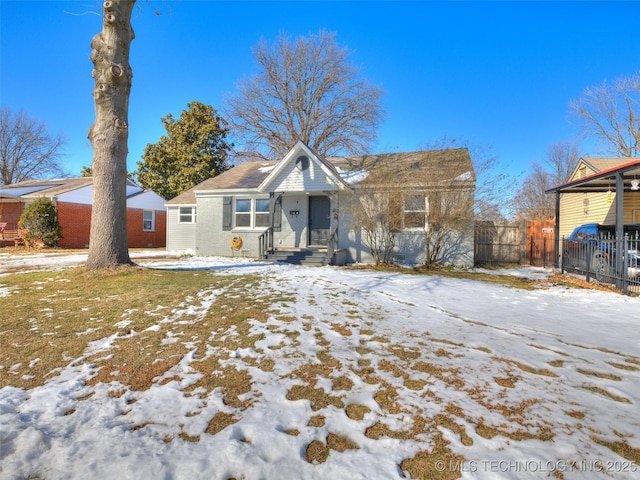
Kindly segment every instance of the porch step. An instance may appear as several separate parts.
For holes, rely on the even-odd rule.
[[[301,265],[314,266],[326,266],[329,262],[326,249],[278,249],[271,253],[267,253],[266,261],[278,262]]]

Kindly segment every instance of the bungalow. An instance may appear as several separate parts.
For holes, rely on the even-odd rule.
[[[397,213],[401,219],[397,227],[394,258],[414,265],[425,260],[427,230],[435,228],[444,190],[455,190],[454,195],[469,198],[472,207],[475,182],[472,163],[467,149],[460,149],[347,157],[323,157],[300,141],[279,161],[246,161],[217,176],[206,180],[167,203],[167,251],[193,250],[200,255],[244,256],[299,261],[301,256],[310,255],[321,263],[371,263],[373,259],[356,213],[368,195],[394,195],[402,199]],[[450,242],[455,248],[445,249],[442,263],[473,265],[473,221],[471,217]],[[385,171],[394,171],[392,176],[381,175]],[[445,180],[438,172],[448,172]]]
[[[5,233],[18,230],[18,222],[26,205],[40,196],[50,198],[56,205],[58,220],[62,230],[62,238],[57,246],[68,248],[86,248],[89,244],[93,189],[93,182],[91,177],[45,180],[30,180],[8,185],[0,185],[0,223],[5,224]],[[149,190],[145,190],[128,180],[127,185],[127,232],[130,248],[164,247],[166,239],[166,211],[163,198]]]

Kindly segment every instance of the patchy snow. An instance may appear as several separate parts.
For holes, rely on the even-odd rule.
[[[215,270],[217,274],[261,274],[260,292],[267,296],[293,299],[276,305],[286,321],[272,314],[266,323],[249,319],[254,347],[214,352],[226,364],[249,372],[252,380],[251,406],[241,411],[226,405],[217,389],[203,398],[183,389],[197,381],[198,375],[189,365],[194,355],[188,355],[147,391],[128,391],[118,398],[110,394],[119,382],[84,385],[94,368],[82,360],[95,352],[109,353],[117,341],[117,335],[88,344],[84,357],[74,360],[44,385],[27,391],[9,386],[0,389],[0,478],[65,478],[262,479],[401,479],[400,461],[433,447],[433,436],[426,434],[409,439],[369,438],[365,430],[381,420],[390,430],[411,430],[415,415],[433,419],[455,405],[465,414],[452,417],[473,443],[463,442],[460,434],[443,424],[438,427],[453,452],[466,458],[456,469],[464,479],[548,478],[560,473],[567,479],[597,478],[638,479],[640,467],[591,439],[595,437],[611,442],[626,441],[633,448],[640,449],[640,400],[639,299],[613,293],[553,287],[529,291],[508,288],[488,283],[439,277],[321,267],[312,268],[260,263],[245,259],[187,257],[151,259],[147,256],[140,264],[159,269]],[[351,389],[333,391],[346,405],[359,404],[370,408],[361,420],[351,419],[344,410],[331,405],[314,412],[308,400],[287,400],[287,392],[301,380],[289,374],[318,356],[324,348],[338,361],[338,374],[352,380]],[[359,448],[338,452],[332,449],[325,463],[311,464],[305,458],[305,447],[313,440],[325,441],[329,432],[349,438]],[[161,331],[173,324],[205,314],[218,292],[208,290],[192,303],[166,317],[147,330]],[[374,396],[380,385],[361,381],[360,360],[368,360],[377,377],[395,388],[398,409],[384,410]],[[78,255],[72,258],[21,257],[25,269],[61,267],[83,262]],[[383,360],[393,358],[393,348],[412,353],[405,365],[406,380],[384,368]],[[238,421],[213,436],[204,432],[210,419],[218,412],[234,414]],[[518,268],[510,273],[543,279],[551,270]],[[258,358],[273,360],[273,369],[266,371],[253,366]],[[320,378],[316,387],[330,391],[334,388],[330,379]],[[495,436],[479,434],[482,425],[500,429]],[[313,415],[324,415],[324,426],[309,426]],[[509,434],[524,430],[532,438],[512,439]],[[550,431],[551,439],[534,438],[541,429]],[[129,311],[121,325],[143,312]],[[200,440],[194,443],[179,438],[180,432]],[[416,367],[420,363],[431,365],[435,374]],[[408,379],[424,386],[407,388]],[[168,334],[167,341],[187,341]],[[436,469],[451,467],[436,462]],[[318,345],[319,334],[327,343]],[[238,334],[230,328],[224,335]]]
[[[262,172],[267,173],[265,172],[270,172],[276,168],[278,164],[277,163],[272,165],[266,164],[264,165],[266,166],[259,167],[259,171]]]
[[[456,177],[454,180],[459,181],[468,181],[472,179],[473,177],[473,176],[472,172],[466,172]]]
[[[359,183],[366,179],[369,173],[365,170],[349,171],[343,171],[338,169],[339,174],[344,181],[349,185],[354,185]]]

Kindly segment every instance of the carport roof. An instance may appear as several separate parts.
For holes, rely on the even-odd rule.
[[[570,192],[575,193],[604,192],[611,190],[615,190],[616,182],[616,175],[622,174],[625,186],[625,191],[630,191],[630,180],[635,179],[640,180],[640,158],[628,158],[626,163],[624,159],[618,159],[618,165],[607,168],[596,173],[562,185],[556,186],[546,190],[546,193],[566,193]],[[602,160],[615,160],[613,159],[599,159]]]

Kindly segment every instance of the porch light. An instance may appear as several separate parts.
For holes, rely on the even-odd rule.
[[[640,180],[636,179],[632,179],[634,180],[631,180],[631,188],[630,186],[631,191],[636,191],[640,190]]]
[[[607,193],[606,200],[607,206],[610,206],[612,204],[613,200],[613,195],[610,186],[609,187]]]

